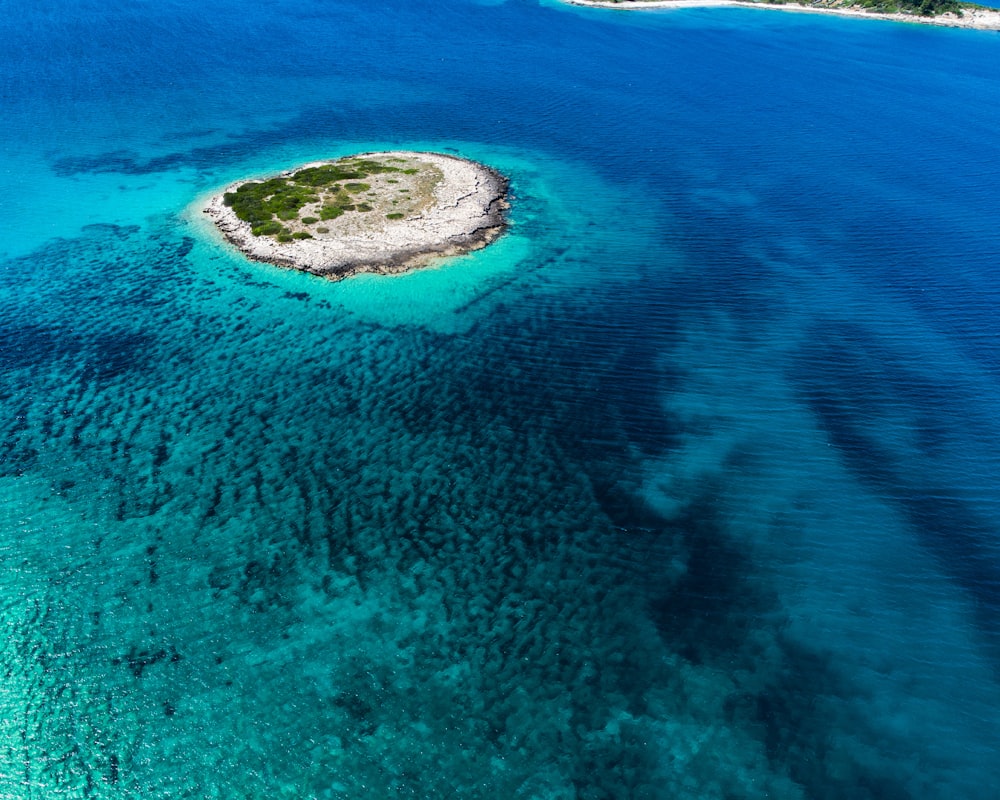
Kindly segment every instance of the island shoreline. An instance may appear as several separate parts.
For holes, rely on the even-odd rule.
[[[875,20],[921,24],[955,28],[989,31],[1000,31],[1000,9],[995,10],[982,7],[966,9],[961,17],[949,12],[936,16],[868,11],[856,6],[840,8],[809,5],[798,3],[769,3],[750,0],[626,0],[622,2],[611,2],[607,0],[559,0],[567,4],[585,7],[603,8],[627,11],[688,8],[737,7],[776,10],[797,13],[812,13]]]
[[[237,181],[214,193],[202,209],[223,239],[250,260],[305,272],[333,280],[339,280],[363,273],[394,275],[409,272],[443,258],[461,255],[481,249],[496,240],[508,228],[509,180],[497,170],[478,162],[445,153],[398,150],[359,153],[339,158],[309,162],[291,169]],[[343,237],[278,243],[268,237],[254,235],[251,224],[239,218],[225,202],[225,196],[244,185],[274,177],[287,177],[305,169],[360,159],[409,160],[431,165],[442,173],[441,183],[434,188],[435,204],[424,212],[398,222],[388,222],[373,216],[366,219],[366,225]]]

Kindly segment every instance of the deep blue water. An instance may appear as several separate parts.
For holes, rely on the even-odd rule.
[[[0,798],[76,797],[975,798],[995,796],[1000,772],[1000,349],[996,316],[1000,281],[1000,35],[735,8],[621,14],[526,0],[362,3],[14,2],[0,16],[0,215],[0,514],[0,665]],[[234,179],[343,153],[391,147],[445,149],[490,163],[512,177],[512,229],[486,251],[399,279],[365,277],[333,284],[245,262],[211,237],[199,212],[205,196]]]

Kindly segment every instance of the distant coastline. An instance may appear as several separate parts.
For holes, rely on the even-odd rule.
[[[634,11],[640,10],[677,8],[726,7],[749,7],[801,13],[813,13],[853,17],[874,20],[883,20],[970,29],[1000,31],[1000,10],[969,4],[962,4],[962,16],[949,12],[931,16],[912,13],[874,11],[859,5],[840,3],[836,0],[829,4],[815,4],[768,2],[761,0],[561,0],[572,5]]]
[[[275,176],[241,181],[214,195],[204,209],[224,238],[249,258],[338,280],[360,273],[397,274],[425,265],[441,257],[463,254],[486,246],[504,232],[506,221],[508,180],[480,163],[440,153],[392,151],[360,154],[331,161],[313,162]]]

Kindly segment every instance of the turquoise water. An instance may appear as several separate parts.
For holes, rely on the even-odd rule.
[[[0,555],[0,797],[314,798],[990,798],[1000,778],[1000,395],[997,327],[1000,173],[1000,35],[742,9],[610,13],[530,0],[208,4],[174,2],[8,3],[1,18],[0,236]],[[514,198],[510,233],[486,250],[408,276],[329,283],[242,260],[217,242],[198,211],[206,195],[233,179],[345,153],[392,147],[457,151],[508,173]]]

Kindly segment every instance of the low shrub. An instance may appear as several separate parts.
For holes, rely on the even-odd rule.
[[[284,227],[279,222],[271,220],[252,227],[252,232],[254,236],[260,236],[275,235],[285,231]]]
[[[312,186],[324,186],[337,181],[364,177],[363,174],[353,169],[353,165],[340,165],[330,164],[316,167],[312,167],[301,170],[291,177],[297,183]]]

